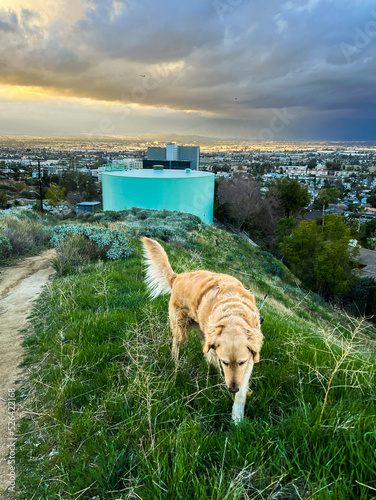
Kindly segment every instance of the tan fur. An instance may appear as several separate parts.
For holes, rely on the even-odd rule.
[[[146,260],[146,279],[152,299],[163,293],[171,293],[169,308],[170,323],[173,336],[172,356],[177,362],[179,353],[179,347],[188,337],[190,325],[194,322],[199,326],[203,339],[203,351],[208,361],[218,366],[222,366],[227,386],[230,392],[236,393],[232,415],[236,422],[243,418],[245,401],[248,389],[248,384],[254,363],[259,362],[263,336],[260,330],[260,318],[253,294],[235,278],[228,275],[203,271],[175,274],[169,263],[167,254],[158,242],[145,237],[142,239]]]

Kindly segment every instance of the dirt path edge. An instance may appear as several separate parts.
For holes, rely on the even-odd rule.
[[[17,444],[15,430],[15,420],[17,413],[12,412],[15,408],[13,396],[17,386],[16,382],[24,376],[25,372],[20,366],[23,359],[23,336],[19,331],[27,326],[29,316],[32,310],[33,304],[54,272],[50,262],[56,255],[55,250],[51,249],[43,252],[38,255],[24,259],[15,266],[7,268],[0,268],[0,499],[5,498],[2,494],[7,489],[14,491],[15,468],[17,463]]]

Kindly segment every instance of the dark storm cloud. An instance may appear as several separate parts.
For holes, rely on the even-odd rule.
[[[376,7],[371,0],[293,0],[284,2],[279,0],[192,0],[188,2],[142,0],[91,0],[80,18],[73,26],[58,18],[47,26],[38,24],[38,14],[26,9],[18,15],[11,11],[0,11],[0,82],[43,86],[59,94],[91,98],[179,110],[190,110],[203,113],[213,122],[216,118],[231,129],[253,126],[255,120],[271,121],[275,109],[294,109],[298,117],[295,122],[313,113],[318,114],[311,121],[313,127],[318,127],[322,119],[337,125],[345,115],[355,127],[356,121],[371,118],[376,106],[374,88],[376,41]]]
[[[187,57],[197,48],[214,46],[222,41],[223,29],[219,29],[213,14],[213,8],[210,2],[177,2],[173,0],[158,2],[152,0],[136,1],[118,1],[107,0],[94,3],[87,9],[84,18],[75,26],[79,33],[83,33],[86,42],[97,51],[111,58],[117,58],[151,64],[157,61],[169,62]]]

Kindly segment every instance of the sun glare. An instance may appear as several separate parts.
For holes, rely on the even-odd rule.
[[[32,10],[38,12],[41,20],[42,24],[48,24],[56,18],[59,17],[70,23],[77,21],[81,16],[84,8],[85,0],[68,0],[64,2],[57,0],[0,0],[0,9],[7,9],[15,11],[18,13],[25,9]]]
[[[9,85],[0,85],[0,92],[3,98],[7,100],[39,100],[54,99],[57,97],[51,93],[40,87],[27,86]]]

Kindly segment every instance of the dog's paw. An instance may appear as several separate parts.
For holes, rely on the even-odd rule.
[[[244,419],[244,415],[240,414],[234,414],[233,412],[232,416],[232,420],[236,426],[237,425],[240,424],[243,420]]]
[[[237,424],[240,423],[244,418],[244,406],[242,406],[234,405],[232,411],[232,419],[236,425]]]

